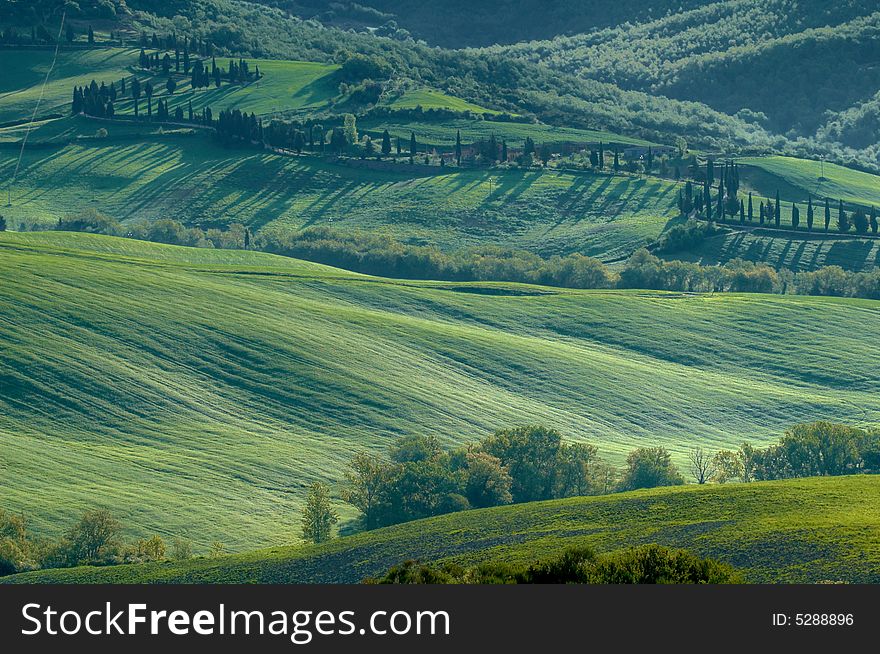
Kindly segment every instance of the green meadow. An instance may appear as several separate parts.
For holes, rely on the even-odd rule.
[[[400,96],[391,101],[386,105],[393,109],[414,109],[421,106],[423,110],[442,109],[459,112],[469,111],[480,114],[497,114],[501,112],[473,104],[464,100],[433,89],[424,88],[407,90]]]
[[[676,215],[676,186],[659,179],[532,170],[439,169],[432,173],[408,172],[406,163],[389,172],[330,163],[315,157],[288,157],[251,149],[223,148],[208,136],[153,135],[150,140],[131,140],[128,125],[110,124],[107,138],[79,141],[61,149],[34,148],[27,150],[12,195],[12,205],[2,211],[10,224],[55,222],[58,217],[94,209],[120,220],[174,218],[185,223],[218,226],[240,221],[254,229],[296,229],[316,225],[365,229],[389,234],[410,243],[433,244],[445,249],[491,244],[528,249],[546,254],[580,252],[608,259],[620,258],[657,238]],[[12,148],[0,150],[0,176],[11,177],[19,151]]]
[[[590,130],[539,124],[458,118],[436,121],[396,118],[392,116],[383,118],[367,118],[359,123],[361,130],[374,134],[380,134],[387,129],[392,136],[408,140],[413,132],[420,143],[435,146],[450,147],[454,145],[457,132],[461,132],[463,142],[467,144],[494,136],[499,140],[506,139],[511,146],[521,147],[526,138],[531,137],[536,143],[560,144],[568,142],[583,143],[616,143],[622,145],[651,145],[648,141],[601,130]]]
[[[0,360],[0,466],[16,473],[0,475],[0,492],[7,510],[28,512],[38,533],[55,534],[86,508],[106,506],[135,534],[187,535],[202,549],[218,539],[233,551],[298,542],[298,515],[307,485],[318,480],[336,484],[355,451],[378,451],[403,434],[434,435],[446,445],[474,441],[499,428],[536,422],[560,429],[570,439],[592,442],[613,464],[637,446],[664,445],[681,466],[693,445],[714,449],[775,440],[792,423],[824,419],[860,425],[877,424],[880,353],[865,332],[878,321],[879,302],[775,295],[699,295],[630,291],[574,291],[498,283],[409,282],[374,278],[266,254],[180,248],[81,233],[0,233],[0,306],[4,307]]]
[[[526,562],[549,557],[572,545],[589,545],[602,552],[648,543],[679,547],[732,564],[742,572],[747,581],[767,583],[804,583],[825,581],[863,583],[880,583],[880,516],[876,510],[880,497],[880,479],[872,475],[739,484],[682,487],[509,506],[452,514],[346,537],[318,546],[277,548],[215,559],[201,559],[188,562],[54,570],[17,575],[3,580],[14,583],[350,583],[381,574],[392,565],[410,559],[471,564],[486,561]]]

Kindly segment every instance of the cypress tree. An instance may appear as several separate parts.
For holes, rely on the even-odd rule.
[[[878,223],[876,207],[872,205],[870,213],[869,223],[871,231],[876,236],[878,232]]]
[[[381,150],[382,156],[387,156],[391,154],[392,148],[389,131],[386,129],[383,133],[382,139]]]
[[[598,162],[598,168],[600,171],[604,169],[604,144],[600,141],[599,147]]]
[[[457,130],[455,145],[455,154],[457,165],[459,166],[461,165],[462,153],[461,134],[460,130]]]
[[[753,214],[753,201],[752,194],[750,191],[748,198],[748,221],[749,223],[753,222],[754,215]]]
[[[90,25],[89,24],[88,31],[88,44],[93,46],[95,42],[95,38],[92,26]]]
[[[619,152],[616,146],[615,147],[614,152],[613,169],[615,173],[619,172],[620,168]]]
[[[839,200],[838,217],[838,230],[842,233],[848,232],[850,228],[848,216],[847,216],[842,200]]]
[[[410,150],[409,148],[410,156],[411,161],[416,154],[417,148],[417,143],[414,131],[411,131],[410,144]]]
[[[760,204],[760,208],[759,223],[760,225],[764,225],[766,215],[765,217],[766,212],[764,203],[763,200]]]
[[[506,163],[508,159],[508,149],[507,145],[506,140],[502,140],[501,153],[501,162]]]
[[[740,199],[740,223],[744,225],[745,219],[745,208],[744,203],[742,199]]]
[[[707,221],[712,221],[712,204],[711,200],[710,187],[707,179],[704,183],[703,198],[703,203],[705,208]]]
[[[775,225],[778,229],[781,224],[781,204],[780,199],[779,192],[777,189],[774,210],[774,216]]]
[[[813,226],[814,222],[814,210],[811,195],[808,200],[807,217],[807,227],[808,231],[812,231]]]
[[[825,197],[824,218],[824,226],[825,232],[828,232],[830,224],[831,218],[831,212],[829,202],[829,198]]]
[[[800,220],[800,216],[799,209],[796,204],[792,204],[791,218],[791,222],[793,230],[797,230],[799,225]]]

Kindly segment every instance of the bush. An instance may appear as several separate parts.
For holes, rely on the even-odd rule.
[[[394,566],[382,577],[365,581],[372,584],[697,584],[725,584],[744,583],[741,575],[729,565],[710,559],[703,559],[684,550],[668,548],[650,544],[610,554],[598,555],[589,547],[575,547],[567,549],[557,556],[535,562],[524,568],[501,563],[486,563],[470,568],[448,563],[432,564],[410,561]]]
[[[670,455],[663,447],[638,448],[627,457],[626,469],[623,478],[620,483],[621,490],[631,490],[684,484],[684,479],[671,461]]]

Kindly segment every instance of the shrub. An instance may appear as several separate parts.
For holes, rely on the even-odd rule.
[[[536,561],[524,568],[502,563],[485,563],[470,568],[448,563],[433,564],[410,561],[394,566],[381,578],[365,580],[372,584],[624,584],[723,584],[744,583],[741,575],[729,565],[710,559],[703,559],[684,550],[668,548],[650,544],[614,553],[598,555],[589,547],[571,547],[554,557]]]

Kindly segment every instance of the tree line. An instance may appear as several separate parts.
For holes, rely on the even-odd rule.
[[[39,569],[72,567],[83,565],[114,565],[169,560],[182,561],[194,557],[192,543],[184,538],[173,538],[169,543],[159,535],[131,540],[124,537],[122,524],[106,509],[88,509],[57,538],[38,537],[31,532],[29,518],[23,514],[13,514],[0,509],[0,576]],[[225,549],[222,543],[214,542],[211,547],[209,555],[215,557],[223,554]]]
[[[865,473],[880,474],[880,428],[864,429],[823,421],[797,425],[787,430],[777,443],[761,449],[745,442],[738,450],[723,450],[710,457],[701,450],[693,450],[690,460],[692,472],[698,483],[735,481],[748,482],[820,476],[835,476]]]
[[[191,88],[196,89],[209,87],[212,83],[219,89],[223,81],[233,84],[240,84],[258,80],[263,76],[256,64],[252,72],[248,61],[242,58],[235,60],[230,58],[226,70],[218,65],[215,57],[211,57],[211,63],[210,68],[200,59],[191,60],[187,46],[182,52],[179,48],[175,48],[174,59],[167,51],[160,59],[160,51],[149,54],[142,48],[139,55],[139,68],[146,70],[160,72],[168,77],[174,74],[191,76]]]
[[[59,219],[55,226],[59,230],[89,232],[185,246],[234,249],[252,249],[315,262],[373,275],[398,278],[456,281],[503,281],[582,289],[628,288],[690,292],[739,292],[793,294],[880,299],[880,267],[864,272],[848,272],[837,266],[826,266],[812,272],[777,271],[765,264],[736,259],[719,266],[661,259],[646,249],[637,250],[616,272],[597,259],[578,254],[545,258],[531,252],[494,246],[488,246],[445,252],[433,247],[404,244],[389,236],[356,230],[338,230],[327,227],[314,227],[299,231],[264,230],[255,235],[243,224],[231,224],[226,229],[189,227],[175,220],[165,219],[123,225],[110,217],[93,211]],[[658,245],[660,252],[680,241],[699,238],[706,233],[707,225],[693,221],[686,225],[674,227]]]

